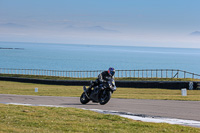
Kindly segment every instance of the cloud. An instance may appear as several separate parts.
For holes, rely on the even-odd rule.
[[[85,27],[76,27],[71,25],[69,26],[68,26],[64,29],[67,31],[83,32],[89,32],[104,33],[121,33],[119,31],[110,29],[107,29],[101,26],[97,26]]]
[[[2,23],[4,24],[0,24],[0,27],[9,28],[27,28],[27,26],[25,25],[14,23]]]
[[[196,31],[189,34],[192,36],[200,36],[200,31]]]

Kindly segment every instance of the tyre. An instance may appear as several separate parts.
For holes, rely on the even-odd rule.
[[[110,99],[111,97],[111,91],[107,91],[105,90],[101,92],[99,98],[99,103],[102,105],[106,104]]]
[[[80,98],[80,101],[82,104],[86,104],[91,100],[89,99],[88,98],[85,94],[85,92],[83,92]]]

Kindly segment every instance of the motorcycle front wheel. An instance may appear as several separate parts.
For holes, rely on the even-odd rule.
[[[80,98],[80,101],[82,104],[86,104],[91,100],[89,99],[88,98],[85,94],[85,92],[83,92]]]
[[[102,105],[106,104],[110,99],[111,97],[111,91],[107,91],[105,90],[101,92],[99,98],[99,103]]]

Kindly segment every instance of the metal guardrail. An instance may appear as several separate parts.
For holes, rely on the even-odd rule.
[[[115,77],[122,78],[130,78],[128,77],[135,78],[185,78],[200,79],[200,75],[198,74],[193,73],[177,69],[143,69],[141,70],[116,70]],[[52,76],[68,77],[77,78],[89,78],[93,77],[95,78],[104,70],[86,71],[65,71],[53,70],[35,69],[22,69],[4,68],[0,68],[0,74],[12,74],[31,75]]]

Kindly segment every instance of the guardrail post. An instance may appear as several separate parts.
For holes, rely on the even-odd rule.
[[[143,74],[144,70],[142,70],[142,77],[143,79]]]
[[[119,75],[120,71],[118,69],[117,73],[118,71],[118,77],[119,79]]]
[[[146,78],[148,78],[148,70],[146,70]]]
[[[139,71],[138,69],[138,78],[140,78]]]
[[[184,78],[186,78],[186,74],[184,70]]]
[[[156,78],[158,78],[158,72],[156,68]]]
[[[177,70],[177,78],[179,78],[179,70]]]

